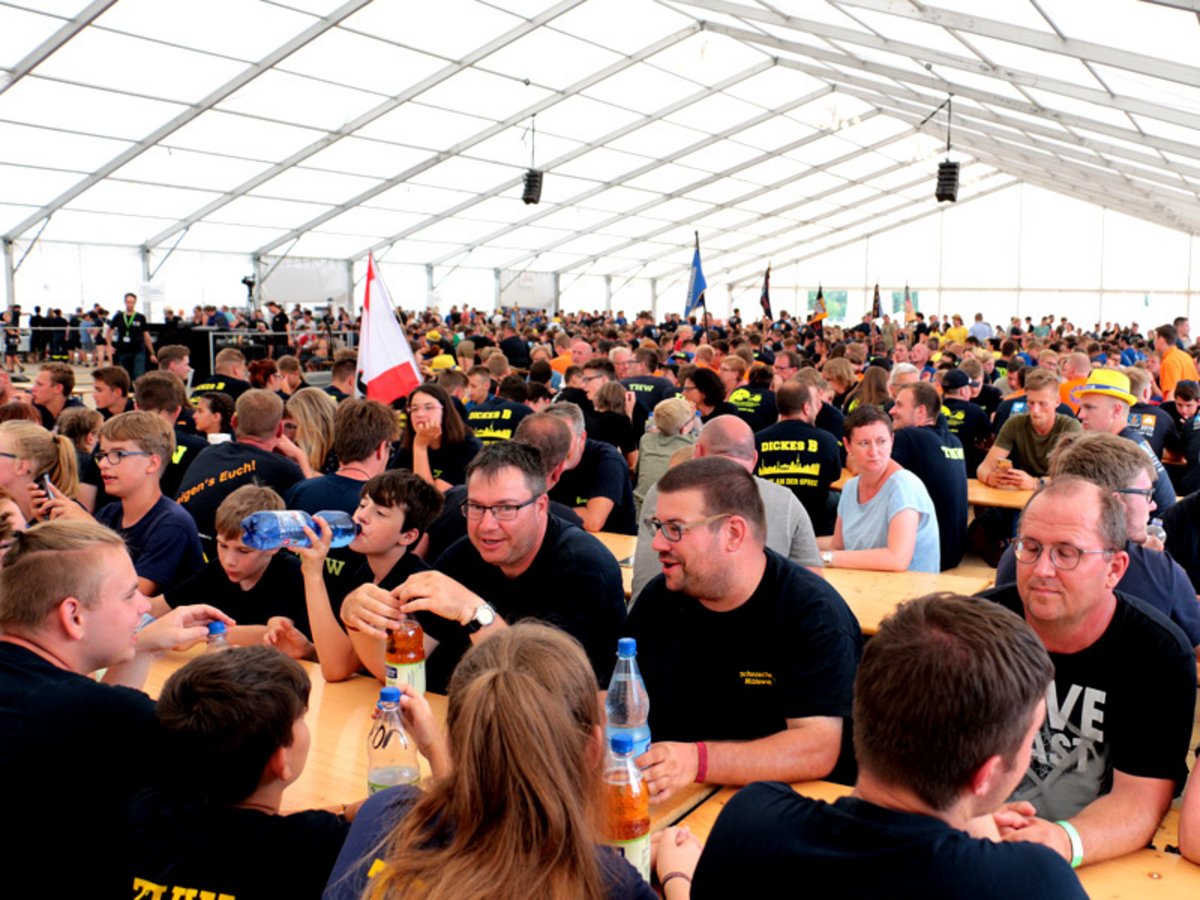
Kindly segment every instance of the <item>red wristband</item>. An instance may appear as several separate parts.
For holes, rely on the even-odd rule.
[[[708,759],[707,748],[705,742],[697,742],[696,746],[698,754],[698,768],[695,783],[702,784],[705,780],[707,772],[707,767]]]

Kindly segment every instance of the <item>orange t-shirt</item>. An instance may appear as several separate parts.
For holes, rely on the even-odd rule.
[[[1189,354],[1175,347],[1171,347],[1163,357],[1160,366],[1160,385],[1164,393],[1172,392],[1179,381],[1184,380],[1196,380],[1198,376],[1196,365]]]
[[[569,351],[552,359],[550,363],[552,369],[562,375],[565,375],[567,368],[573,364],[573,357]]]
[[[1067,404],[1077,415],[1080,406],[1078,398],[1075,395],[1075,391],[1087,382],[1086,376],[1080,378],[1076,378],[1060,384],[1059,393],[1061,402]]]

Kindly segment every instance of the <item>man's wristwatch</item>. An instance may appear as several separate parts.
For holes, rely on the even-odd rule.
[[[833,564],[833,552],[828,550],[820,552],[820,557],[824,565],[828,566]]]
[[[472,634],[490,625],[495,621],[496,613],[493,607],[489,604],[484,602],[476,609],[472,618],[464,627],[468,634]]]

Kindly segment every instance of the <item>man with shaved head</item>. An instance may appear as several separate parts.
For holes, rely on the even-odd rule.
[[[755,475],[754,482],[764,505],[767,525],[766,547],[802,566],[819,571],[822,565],[811,520],[801,503],[789,489]],[[702,429],[692,458],[721,457],[731,460],[753,475],[758,458],[754,434],[745,422],[732,414],[711,419]],[[636,599],[648,582],[662,571],[657,552],[653,548],[655,529],[645,519],[639,525],[631,596]],[[657,500],[657,485],[649,490],[642,505],[645,511],[654,511]]]

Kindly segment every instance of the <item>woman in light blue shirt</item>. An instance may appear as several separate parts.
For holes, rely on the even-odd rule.
[[[891,419],[881,408],[861,405],[845,418],[844,431],[849,466],[857,474],[843,487],[833,536],[817,538],[825,566],[888,571],[920,571],[937,573],[941,567],[937,516],[932,501],[923,483],[913,474],[891,459],[893,439]]]

